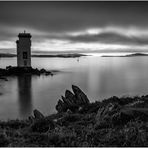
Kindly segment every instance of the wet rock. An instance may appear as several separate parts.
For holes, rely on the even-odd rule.
[[[36,109],[33,111],[35,119],[39,119],[44,118],[44,116],[41,112]]]

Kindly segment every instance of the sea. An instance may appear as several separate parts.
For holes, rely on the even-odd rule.
[[[26,119],[29,115],[33,114],[33,110],[37,109],[45,115],[49,115],[56,112],[55,106],[63,94],[64,97],[66,89],[72,91],[71,85],[77,85],[88,97],[91,102],[97,101],[101,101],[110,97],[115,96],[119,97],[134,96],[148,95],[148,56],[122,57],[102,57],[102,55],[109,55],[104,53],[99,54],[93,53],[89,53],[88,56],[85,56],[77,58],[42,58],[36,57],[32,58],[32,67],[41,69],[42,68],[49,70],[56,70],[57,72],[52,76],[47,76],[43,75],[39,76],[11,76],[7,78],[7,81],[0,79],[0,120],[19,119]],[[0,68],[4,68],[9,65],[13,66],[17,66],[17,61],[16,56],[12,58],[0,58]],[[126,52],[121,54],[126,56]],[[120,53],[115,55],[121,55]]]

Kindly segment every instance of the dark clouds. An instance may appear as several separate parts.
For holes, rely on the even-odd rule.
[[[42,30],[46,30],[55,32],[59,31],[76,30],[89,27],[102,26],[111,24],[128,25],[137,25],[148,26],[148,20],[147,18],[148,14],[148,2],[0,2],[0,17],[1,21],[0,23],[8,25],[22,26],[31,27]]]
[[[86,43],[93,42],[105,43],[109,43],[113,44],[112,43],[122,44],[141,45],[148,45],[148,38],[132,37],[130,37],[122,35],[115,33],[108,32],[106,33],[102,33],[95,35],[81,35],[73,37],[69,37],[69,39],[67,36],[67,39],[71,40],[69,41],[80,42],[88,42]]]
[[[10,40],[10,38],[14,38],[18,33],[24,29],[32,33],[34,39],[54,38],[61,39],[66,39],[72,42],[97,42],[97,41],[105,43],[110,43],[143,44],[147,44],[147,37],[141,37],[127,36],[124,34],[119,34],[115,32],[104,32],[97,34],[93,35],[85,34],[86,35],[81,34],[77,36],[66,36],[64,33],[84,30],[90,28],[94,28],[99,27],[99,28],[107,26],[119,26],[125,28],[130,26],[139,27],[148,30],[148,2],[145,1],[141,2],[126,2],[128,1],[122,2],[102,2],[97,1],[89,2],[53,2],[49,1],[39,2],[40,1],[34,2],[17,2],[19,1],[13,2],[8,2],[0,1],[0,40]]]

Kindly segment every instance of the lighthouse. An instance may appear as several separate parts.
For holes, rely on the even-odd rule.
[[[31,35],[30,33],[26,33],[24,30],[24,33],[19,33],[18,38],[20,39],[16,41],[17,47],[17,66],[20,67],[31,67]]]

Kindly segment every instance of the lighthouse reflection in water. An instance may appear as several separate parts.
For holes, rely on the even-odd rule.
[[[18,82],[18,96],[19,110],[20,110],[19,112],[21,117],[25,118],[29,116],[31,114],[32,110],[32,79],[31,75],[27,74],[29,75],[18,76],[17,78]]]

